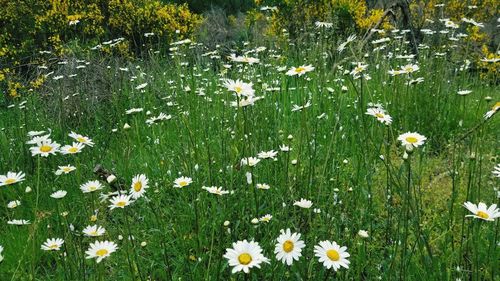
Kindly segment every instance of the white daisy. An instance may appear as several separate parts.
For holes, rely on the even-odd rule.
[[[148,184],[149,180],[148,179],[144,174],[139,174],[141,175],[136,175],[132,180],[131,188],[129,194],[133,197],[131,198],[136,199],[142,197],[146,191],[147,188],[149,188]]]
[[[7,172],[7,174],[5,175],[0,175],[0,186],[5,186],[14,184],[25,180],[25,174],[22,172]]]
[[[495,177],[500,178],[500,162],[498,165],[497,163],[492,172]]]
[[[85,236],[94,237],[96,237],[104,235],[106,231],[103,227],[95,225],[91,226],[89,225],[82,230],[82,234],[83,232]]]
[[[58,166],[58,170],[55,171],[55,174],[58,175],[67,174],[77,169],[73,166],[72,165],[68,165],[66,166]]]
[[[50,155],[55,155],[59,150],[60,145],[57,143],[49,139],[38,142],[35,146],[29,148],[33,156],[39,155],[43,157],[47,157]]]
[[[243,158],[240,162],[242,166],[248,165],[250,167],[256,166],[261,160],[255,157],[246,157],[248,158]]]
[[[469,210],[474,215],[466,215],[466,217],[472,217],[488,221],[493,221],[497,218],[500,217],[500,212],[496,204],[493,204],[488,208],[486,204],[482,202],[481,202],[477,205],[474,204],[470,202],[466,202],[462,205]]]
[[[298,261],[301,256],[302,249],[305,247],[305,243],[300,239],[301,235],[300,233],[291,233],[290,229],[285,230],[287,231],[281,230],[281,235],[277,239],[277,243],[275,247],[274,253],[276,254],[276,259],[288,265],[292,265],[293,261]]]
[[[398,138],[399,141],[409,150],[410,150],[414,147],[416,148],[424,144],[426,137],[417,133],[408,132],[408,133],[401,134]]]
[[[130,200],[131,196],[122,194],[123,195],[118,195],[111,198],[110,201],[111,205],[109,205],[109,208],[112,210],[116,208],[122,208],[122,209],[131,204],[133,201]]]
[[[484,114],[484,118],[487,119],[491,118],[496,112],[500,110],[500,102],[496,102],[494,106],[493,106],[491,110],[490,110]]]
[[[234,92],[237,96],[246,96],[244,97],[254,96],[255,91],[254,91],[252,83],[246,83],[238,79],[239,80],[234,80],[226,79],[224,82],[223,86],[227,88],[227,90]]]
[[[271,221],[269,220],[271,220],[273,216],[269,214],[264,215],[263,217],[259,218],[259,221],[261,222],[265,222],[267,223]]]
[[[3,246],[0,245],[0,262],[2,262],[4,258],[2,254],[3,254],[3,250],[4,250]]]
[[[47,251],[58,251],[64,242],[64,240],[60,238],[51,238],[53,239],[48,239],[42,244],[41,249]]]
[[[270,151],[263,151],[258,153],[258,158],[263,159],[270,159],[268,158],[275,160],[278,153],[277,151],[272,150]]]
[[[177,178],[174,182],[174,187],[178,188],[182,188],[188,186],[192,183],[192,179],[191,178],[182,176],[182,177]]]
[[[118,249],[118,247],[114,242],[106,241],[96,241],[95,243],[91,243],[89,249],[85,252],[87,256],[86,255],[86,259],[89,259],[96,258],[97,263],[99,263],[105,258],[109,256]]]
[[[301,76],[308,72],[313,71],[315,68],[311,65],[304,65],[297,67],[293,67],[286,72],[286,75],[290,76],[294,76],[296,75]]]
[[[389,125],[392,123],[392,118],[390,115],[386,114],[384,109],[376,107],[372,108],[368,108],[366,114],[369,115],[373,116],[380,122],[384,124]]]
[[[265,190],[270,189],[270,186],[268,184],[262,183],[258,183],[257,185],[256,183],[256,187],[257,189],[261,189]]]
[[[68,136],[74,139],[78,142],[87,146],[88,146],[92,147],[94,144],[92,140],[88,137],[78,134],[74,132],[71,132]]]
[[[228,194],[231,192],[222,189],[222,187],[213,186],[209,187],[204,186],[201,188],[212,194],[219,195],[223,195]]]
[[[292,204],[295,206],[297,206],[303,208],[309,208],[313,205],[312,201],[301,198],[299,201],[296,201]]]
[[[250,268],[255,267],[260,268],[260,264],[264,262],[269,264],[269,260],[262,254],[262,249],[257,242],[244,240],[233,243],[233,248],[227,248],[224,256],[228,261],[229,265],[233,267],[232,273],[235,273],[241,271],[249,273]]]
[[[51,197],[55,199],[60,199],[66,196],[67,192],[68,191],[63,190],[59,190],[55,192],[50,195],[50,197]]]
[[[13,200],[15,201],[10,201],[7,205],[7,206],[9,209],[13,209],[21,205],[21,201],[17,200]]]
[[[67,145],[63,146],[60,150],[61,153],[66,155],[67,154],[73,154],[80,153],[81,151],[85,146],[84,144],[76,142],[72,142],[74,143],[71,145]]]
[[[81,185],[80,188],[81,189],[83,193],[88,193],[103,189],[103,187],[101,183],[97,180],[93,180],[95,181],[89,181],[86,183]]]
[[[350,263],[347,259],[350,255],[347,251],[346,253],[347,248],[345,246],[341,247],[334,241],[333,242],[327,241],[322,241],[314,247],[315,256],[319,258],[319,262],[323,263],[324,266],[328,269],[332,268],[336,271],[341,267],[348,269]]]
[[[14,225],[28,225],[32,223],[28,220],[12,219],[14,220],[11,220],[7,221],[7,224]]]

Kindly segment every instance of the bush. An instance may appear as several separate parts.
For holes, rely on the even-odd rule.
[[[141,0],[19,0],[0,0],[3,10],[0,14],[0,89],[4,89],[11,96],[17,96],[24,87],[18,79],[18,74],[29,75],[31,64],[43,62],[47,54],[54,56],[62,56],[72,51],[67,47],[70,42],[85,46],[93,46],[112,39],[121,38],[109,44],[100,45],[100,50],[106,54],[114,54],[127,55],[132,53],[139,55],[150,49],[153,44],[161,44],[190,36],[202,18],[198,15],[191,12],[186,5],[164,4],[159,1]]]

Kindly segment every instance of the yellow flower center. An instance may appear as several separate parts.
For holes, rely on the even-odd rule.
[[[247,265],[251,263],[252,259],[251,255],[247,253],[243,253],[238,256],[238,260],[240,264],[245,265]]]
[[[238,86],[235,87],[235,92],[237,93],[241,93],[242,92],[242,88]]]
[[[374,115],[378,118],[384,118],[384,115],[381,113],[377,113]]]
[[[6,184],[4,185],[7,185],[12,184],[16,182],[16,180],[12,178],[7,178],[9,179],[6,179],[4,183]]]
[[[294,248],[294,243],[292,241],[288,240],[283,243],[283,249],[286,253],[290,253]]]
[[[98,234],[97,230],[93,230],[95,231],[91,231],[89,234],[92,236],[97,236]]]
[[[119,207],[123,207],[127,204],[126,203],[125,201],[119,201],[121,202],[117,202],[116,205]]]
[[[326,252],[328,258],[332,261],[338,261],[340,259],[340,255],[339,254],[336,250],[331,249]]]
[[[102,257],[108,254],[108,250],[104,249],[101,249],[97,251],[96,254],[98,256]]]
[[[495,111],[499,109],[500,107],[500,102],[496,102],[494,106],[492,108],[493,111]]]
[[[72,147],[68,149],[68,152],[73,153],[74,153],[78,152],[78,148],[76,147]]]
[[[185,181],[180,181],[179,184],[179,186],[183,187],[188,185],[189,184]]]
[[[48,247],[51,249],[56,249],[60,247],[56,244],[53,244]]]
[[[48,145],[43,145],[40,147],[40,151],[46,153],[51,151],[52,149],[52,147]]]
[[[297,73],[300,73],[305,71],[305,68],[303,67],[299,67],[295,69],[296,74]]]
[[[139,181],[135,183],[134,182],[133,189],[137,192],[141,191],[142,187],[142,183]]]
[[[93,191],[97,190],[97,187],[95,186],[90,186],[89,189],[89,191]]]
[[[68,167],[64,167],[62,170],[65,172],[70,172],[71,170],[72,169]]]
[[[481,218],[484,219],[488,219],[489,217],[490,216],[486,213],[482,211],[478,211],[476,215]]]
[[[86,142],[85,138],[81,137],[78,137],[76,140],[81,143],[85,143]]]
[[[407,136],[406,141],[412,144],[416,143],[418,141],[417,138],[413,137],[408,137]]]

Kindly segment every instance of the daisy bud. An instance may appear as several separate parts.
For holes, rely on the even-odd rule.
[[[292,166],[293,165],[296,165],[297,164],[297,160],[295,159],[291,161]]]
[[[359,236],[363,238],[368,238],[369,236],[368,232],[364,230],[359,230],[358,233]]]
[[[407,152],[405,151],[403,155],[403,159],[406,160],[407,160],[409,156]]]
[[[113,182],[116,180],[116,176],[112,175],[108,176],[106,180],[107,180],[108,183],[112,183]]]
[[[123,240],[123,236],[121,235],[119,235],[118,238],[119,240]]]
[[[250,184],[248,185],[252,184],[252,174],[249,172],[247,172],[246,175],[247,184]]]
[[[30,193],[32,191],[31,187],[27,186],[29,187],[26,187],[25,192],[26,193]]]
[[[224,221],[223,225],[226,227],[229,226],[230,222],[228,221]]]
[[[142,241],[140,245],[143,247],[145,247],[147,244],[147,242],[143,241],[143,243]]]
[[[258,224],[259,222],[260,221],[256,218],[253,218],[251,221],[252,224]]]
[[[123,129],[127,130],[128,129],[132,127],[127,123],[125,123],[123,127]]]

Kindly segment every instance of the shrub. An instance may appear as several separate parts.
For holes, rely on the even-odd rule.
[[[105,54],[113,54],[126,55],[133,53],[139,55],[150,49],[153,44],[159,45],[190,36],[202,18],[198,15],[191,12],[186,5],[166,4],[153,0],[30,0],[20,1],[0,0],[0,4],[3,8],[0,18],[0,87],[11,96],[17,96],[24,87],[18,80],[18,74],[30,75],[32,62],[41,63],[48,53],[52,56],[63,56],[71,51],[67,46],[69,42],[76,42],[80,45],[87,46],[92,46],[114,38],[123,38],[113,44],[101,45],[100,50]],[[147,32],[151,36],[144,36]]]

